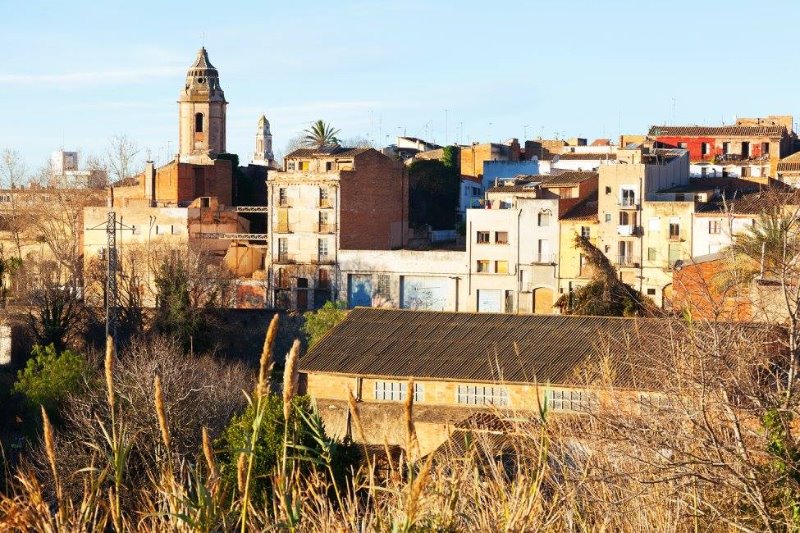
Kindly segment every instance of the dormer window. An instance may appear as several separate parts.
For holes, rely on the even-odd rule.
[[[204,118],[202,113],[196,113],[195,116],[195,133],[202,133],[204,130]]]

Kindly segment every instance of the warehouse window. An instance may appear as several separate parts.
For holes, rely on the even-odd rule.
[[[376,400],[387,401],[405,401],[407,392],[407,383],[396,381],[376,381],[374,391]],[[422,384],[418,383],[414,383],[414,402],[421,402],[424,398],[424,389]]]
[[[596,409],[597,399],[597,395],[586,391],[570,390],[556,390],[552,389],[547,391],[547,395],[548,407],[554,411],[564,411],[585,412]]]
[[[468,405],[491,405],[504,406],[508,405],[508,391],[505,387],[476,385],[458,385],[457,392],[457,403]]]

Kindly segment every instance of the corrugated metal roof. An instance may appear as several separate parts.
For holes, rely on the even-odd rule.
[[[362,308],[356,308],[301,360],[301,371],[373,376],[407,377],[484,382],[488,381],[570,383],[578,378],[577,373],[584,363],[595,355],[601,339],[638,344],[642,341],[641,332],[664,333],[664,321],[652,319],[631,319],[599,317],[454,313]],[[618,377],[627,374],[624,361],[619,360]]]

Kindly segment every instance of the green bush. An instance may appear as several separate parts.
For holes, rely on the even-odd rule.
[[[292,420],[287,456],[293,460],[299,460],[301,465],[309,467],[313,464],[330,463],[337,480],[341,480],[350,466],[356,463],[359,453],[351,444],[343,444],[327,437],[321,420],[313,408],[309,396],[299,396],[294,399],[295,415]],[[259,498],[271,489],[270,477],[275,473],[283,458],[285,425],[283,413],[283,399],[277,395],[270,395],[264,398],[264,414],[254,452],[253,471],[253,493]],[[236,487],[238,457],[241,452],[249,449],[255,416],[255,408],[252,404],[240,415],[233,418],[214,447],[220,452],[221,474],[231,486]]]
[[[321,309],[304,314],[305,321],[303,326],[303,330],[308,339],[308,348],[310,349],[315,344],[331,329],[346,318],[347,312],[341,302],[335,303],[328,300]]]
[[[47,346],[35,345],[25,368],[18,372],[16,381],[13,387],[14,392],[23,396],[27,405],[34,410],[40,405],[44,406],[50,416],[57,419],[59,410],[63,401],[68,394],[77,392],[82,389],[88,369],[87,361],[82,354],[69,350],[65,350],[58,354],[53,344]]]

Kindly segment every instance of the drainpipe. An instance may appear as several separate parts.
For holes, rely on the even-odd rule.
[[[335,222],[334,245],[335,243],[334,258],[335,256],[333,271],[336,276],[331,276],[331,289],[333,301],[338,301],[338,281],[340,274],[340,269],[338,259],[340,228],[340,211],[339,207],[340,201],[340,188],[338,182],[334,188],[335,193],[334,202]]]
[[[517,249],[516,266],[517,288],[515,314],[519,314],[519,301],[521,289],[521,280],[520,257],[520,226],[522,209],[518,209],[517,220],[517,228],[516,239]]]
[[[644,232],[637,229],[639,227],[643,227],[643,208],[645,199],[645,196],[643,191],[644,187],[643,180],[646,180],[647,175],[645,169],[645,177],[640,180],[640,191],[639,202],[637,210],[637,225],[636,231],[639,235],[640,249],[639,263],[640,267],[639,280],[639,291],[641,294],[643,290],[644,268]],[[637,226],[641,223],[642,226]]]
[[[472,274],[471,268],[472,262],[472,247],[471,243],[472,227],[472,221],[470,220],[467,230],[467,246],[469,251],[468,254],[468,294],[470,295],[472,294],[471,290]]]

